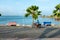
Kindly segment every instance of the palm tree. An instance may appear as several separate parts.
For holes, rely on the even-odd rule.
[[[59,4],[55,7],[58,12],[60,12],[60,4]]]
[[[42,15],[40,13],[42,12],[38,10],[40,8],[38,6],[34,5],[31,6],[26,9],[27,14],[26,12],[25,17],[27,17],[31,15],[33,20],[32,25],[34,22],[34,20],[37,20],[39,15]]]
[[[60,17],[60,4],[58,4],[55,8],[54,12],[53,10],[54,16],[59,17]]]
[[[60,4],[58,4],[57,6],[56,4],[55,10],[52,12],[55,14],[53,14],[56,20],[60,20]]]

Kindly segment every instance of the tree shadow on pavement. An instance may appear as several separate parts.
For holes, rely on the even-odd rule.
[[[45,31],[37,38],[52,38],[60,34],[59,30],[60,31],[59,29],[58,31],[51,35],[47,36],[46,34],[49,34],[47,33],[54,31],[52,30],[57,30],[57,28],[49,28],[45,29]]]

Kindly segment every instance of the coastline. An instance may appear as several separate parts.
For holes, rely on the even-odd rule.
[[[0,24],[0,27],[25,27],[32,28],[32,25],[28,25],[22,24],[16,24],[16,26],[10,26],[7,24]],[[51,28],[60,28],[60,25],[51,24],[51,26],[46,26],[41,24],[41,27],[48,28],[46,27]]]

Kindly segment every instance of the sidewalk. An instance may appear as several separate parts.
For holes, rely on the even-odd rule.
[[[60,40],[60,38],[42,38],[38,39],[28,38],[18,39],[20,38],[8,38],[4,39],[6,38],[1,38],[0,40]]]

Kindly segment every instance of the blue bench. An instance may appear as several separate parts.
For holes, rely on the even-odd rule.
[[[49,26],[51,26],[51,22],[44,22],[44,25]]]

